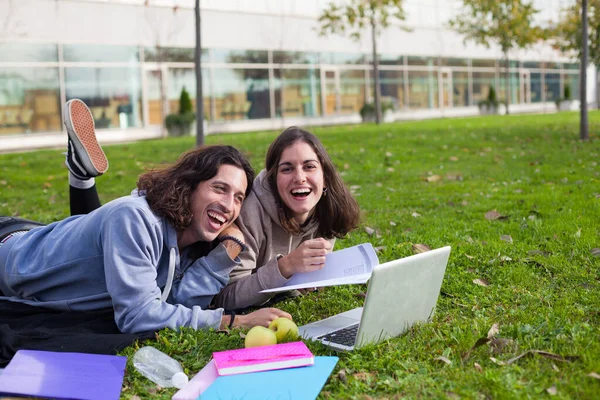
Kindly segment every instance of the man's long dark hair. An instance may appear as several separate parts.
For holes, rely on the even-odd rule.
[[[323,195],[315,207],[314,213],[310,218],[318,221],[317,236],[327,238],[342,237],[358,226],[360,213],[358,204],[344,184],[342,179],[321,142],[315,135],[298,127],[292,126],[283,131],[269,147],[266,158],[266,175],[269,187],[275,197],[279,211],[279,215],[281,226],[292,234],[299,234],[303,229],[293,217],[289,209],[282,200],[277,189],[277,176],[279,161],[284,150],[297,142],[306,142],[316,154],[322,167],[324,178],[324,186],[327,190],[326,195]]]
[[[192,195],[199,183],[210,179],[217,175],[219,168],[223,165],[231,165],[242,169],[245,173],[247,181],[246,197],[251,192],[254,176],[254,171],[245,156],[232,146],[216,145],[197,148],[184,153],[174,165],[162,169],[150,171],[141,175],[137,183],[138,190],[144,192],[150,208],[158,215],[166,218],[173,227],[179,232],[183,231],[190,226],[193,217],[191,209]]]

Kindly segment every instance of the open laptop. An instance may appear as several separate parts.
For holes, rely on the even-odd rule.
[[[377,343],[388,338],[399,336],[409,329],[415,323],[426,322],[432,318],[440,291],[451,248],[447,246],[375,266],[368,284],[367,294],[363,306],[334,316],[299,327],[300,337],[318,341],[337,350],[350,351],[371,343]]]

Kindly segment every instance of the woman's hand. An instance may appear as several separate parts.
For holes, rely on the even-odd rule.
[[[242,315],[236,315],[233,326],[238,327],[250,328],[258,325],[268,327],[271,322],[276,319],[280,317],[284,317],[292,320],[292,316],[288,313],[283,311],[276,308],[263,308],[248,314]]]
[[[223,237],[228,236],[234,237],[244,244],[244,235],[236,225],[233,224],[223,230],[218,238],[222,243],[225,247],[228,254],[232,260],[235,260],[236,258],[243,249],[243,247],[235,241],[230,239],[222,240]]]
[[[289,278],[294,274],[300,272],[307,272],[319,270],[324,266],[326,254],[330,252],[332,247],[331,243],[328,240],[322,238],[312,239],[304,242],[289,254],[279,259],[278,264],[282,277]]]

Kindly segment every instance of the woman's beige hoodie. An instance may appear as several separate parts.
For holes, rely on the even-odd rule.
[[[248,250],[240,253],[241,265],[235,268],[230,275],[230,282],[214,299],[214,305],[228,309],[235,309],[264,304],[276,293],[258,293],[262,290],[279,287],[289,281],[281,275],[277,263],[277,254],[287,255],[295,249],[303,242],[313,238],[318,226],[318,221],[310,220],[303,230],[301,234],[294,236],[281,227],[276,202],[266,179],[266,171],[262,170],[254,181],[252,192],[244,202],[240,215],[236,222],[243,233]],[[332,247],[336,239],[331,239]]]

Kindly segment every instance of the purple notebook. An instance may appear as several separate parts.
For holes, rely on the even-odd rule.
[[[68,353],[31,350],[19,350],[0,376],[0,393],[7,394],[57,398],[62,399],[82,399],[86,400],[101,399],[119,399],[127,358],[122,356],[88,354],[84,353]]]

